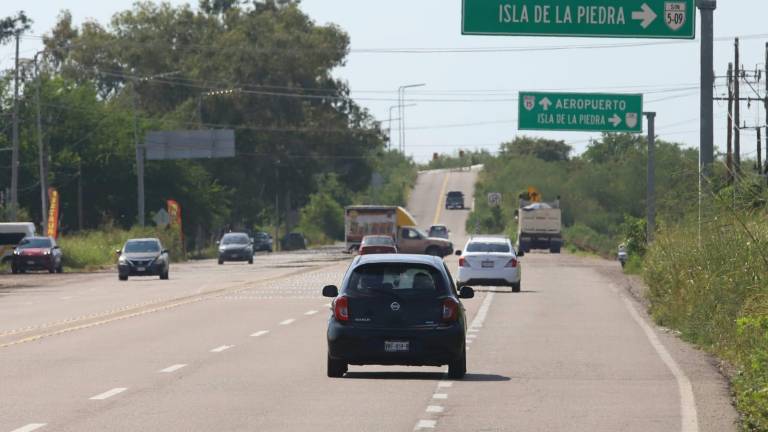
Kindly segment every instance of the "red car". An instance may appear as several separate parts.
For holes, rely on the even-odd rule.
[[[61,273],[63,270],[61,250],[54,239],[50,237],[25,237],[19,244],[13,252],[11,267],[13,274],[23,273],[29,270],[47,270],[51,273]]]
[[[394,254],[399,253],[392,237],[380,235],[373,235],[371,236],[365,236],[359,248],[359,255],[378,254]]]

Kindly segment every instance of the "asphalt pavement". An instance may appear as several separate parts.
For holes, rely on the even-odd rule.
[[[476,298],[464,301],[471,321],[468,339],[468,374],[464,380],[447,380],[445,367],[413,367],[353,366],[342,380],[325,377],[325,328],[329,313],[328,300],[320,296],[322,285],[339,284],[350,257],[334,249],[258,256],[254,265],[235,263],[219,266],[210,261],[172,266],[170,282],[151,278],[118,282],[116,274],[40,275],[0,275],[0,431],[413,431],[736,431],[727,383],[709,357],[653,325],[642,308],[625,289],[618,264],[597,259],[542,253],[525,255],[522,293],[512,294],[508,288],[479,288]],[[460,248],[466,240],[465,223],[469,210],[444,210],[444,192],[462,189],[470,205],[478,170],[422,172],[408,206],[423,228],[435,223],[448,224],[454,244]],[[449,268],[456,270],[456,257],[448,257]]]

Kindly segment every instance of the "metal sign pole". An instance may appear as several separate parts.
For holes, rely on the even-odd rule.
[[[647,243],[651,243],[654,239],[655,227],[655,124],[656,112],[645,112],[648,124],[648,138],[647,185],[647,195],[646,199],[647,211]]]

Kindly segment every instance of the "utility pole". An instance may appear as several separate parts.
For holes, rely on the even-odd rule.
[[[83,204],[83,192],[82,169],[82,165],[81,160],[78,160],[78,185],[77,183],[78,191],[78,205],[77,209],[78,219],[78,230],[82,231],[84,227]]]
[[[35,76],[36,82],[35,91],[36,113],[36,120],[39,167],[41,202],[42,226],[47,228],[48,207],[47,198],[48,200],[47,169],[46,156],[43,139],[41,112],[41,98],[40,94],[41,80],[39,69],[38,56],[44,52],[39,50],[34,57]]]
[[[727,170],[727,179],[729,184],[733,182],[734,175],[733,174],[733,98],[733,64],[729,63],[727,76],[728,86],[728,104],[727,127],[727,158],[726,162]]]
[[[734,154],[735,176],[741,175],[740,141],[740,133],[741,129],[740,118],[740,88],[741,72],[739,50],[739,39],[735,38],[735,69],[734,92],[734,100],[735,105],[734,110]]]
[[[713,96],[714,75],[713,52],[713,15],[717,4],[717,0],[696,0],[701,16],[701,44],[700,54],[701,60],[700,83],[700,164],[701,176],[710,178],[714,161]]]
[[[18,108],[19,84],[19,54],[20,30],[15,31],[15,57],[14,80],[14,91],[12,121],[12,165],[11,169],[12,173],[11,186],[11,207],[10,218],[13,222],[17,220],[18,200],[19,141]]]
[[[656,112],[645,112],[648,124],[648,156],[647,167],[647,194],[646,198],[647,210],[647,242],[650,243],[653,241],[655,230],[655,124]]]
[[[761,166],[761,173],[768,173],[768,43],[766,43],[765,48],[765,73],[766,91],[764,101],[765,112],[766,146],[766,166],[764,167]]]
[[[145,222],[144,169],[144,153],[143,148],[139,143],[139,129],[137,113],[138,106],[137,97],[137,80],[134,76],[132,83],[132,99],[133,109],[134,131],[134,142],[136,153],[137,174],[138,184],[138,222],[141,227],[145,226]]]
[[[756,172],[761,175],[762,173],[762,153],[761,155],[762,149],[761,136],[762,128],[759,126],[756,127],[757,141],[757,159]]]

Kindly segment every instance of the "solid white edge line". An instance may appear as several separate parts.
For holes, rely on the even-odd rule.
[[[47,425],[47,423],[31,423],[16,429],[10,432],[30,432],[38,429],[43,427]]]
[[[436,426],[436,420],[419,420],[419,421],[414,428],[414,430],[425,429],[434,429]]]
[[[681,413],[681,432],[699,432],[697,410],[691,382],[671,355],[661,342],[654,331],[639,314],[630,300],[622,296],[625,305],[631,316],[637,324],[641,327],[649,341],[659,356],[674,376],[676,380],[679,392]]]
[[[104,400],[121,393],[127,390],[127,388],[114,388],[112,389],[107,391],[89,398],[91,400]]]
[[[187,364],[175,364],[159,371],[161,373],[171,373],[183,368],[187,366]]]
[[[268,331],[270,330],[260,330],[262,331],[258,331],[250,335],[252,337],[259,337],[264,335],[270,332]]]
[[[279,325],[284,325],[282,326],[293,324],[291,323],[295,322],[295,319],[287,319],[279,323]]]

